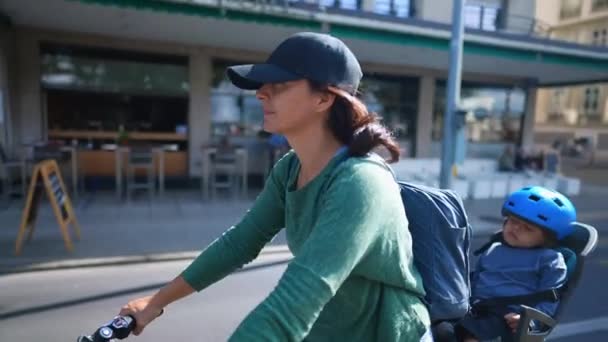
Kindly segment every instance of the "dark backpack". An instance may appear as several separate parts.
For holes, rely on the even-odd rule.
[[[435,188],[398,181],[401,195],[409,225],[409,230],[412,237],[414,262],[422,278],[426,294],[424,300],[429,310],[431,321],[435,323],[439,321],[460,319],[468,312],[470,305],[470,270],[469,253],[472,231],[461,198],[454,191]],[[395,175],[390,166],[378,154],[370,153],[371,157],[386,167]],[[348,154],[344,153],[341,161],[348,159]]]
[[[413,243],[414,262],[422,277],[426,295],[425,300],[433,322],[458,319],[464,316],[469,309],[470,286],[469,275],[470,271],[469,252],[472,231],[462,201],[454,191],[422,186],[400,181],[399,185]]]

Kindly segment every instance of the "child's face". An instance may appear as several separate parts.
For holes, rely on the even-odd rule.
[[[512,216],[508,216],[503,228],[503,238],[511,247],[526,248],[534,248],[543,245],[545,241],[545,236],[542,230],[536,226],[532,225]]]

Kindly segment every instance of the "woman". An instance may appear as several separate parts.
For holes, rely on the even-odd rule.
[[[420,276],[413,265],[411,239],[398,187],[385,162],[368,154],[373,148],[383,146],[390,152],[393,161],[399,158],[398,147],[389,134],[354,96],[362,76],[359,63],[343,42],[328,35],[312,33],[300,33],[290,37],[279,45],[264,64],[228,67],[228,77],[238,88],[257,89],[257,97],[264,106],[264,130],[284,135],[293,149],[275,165],[261,193],[243,219],[214,242],[175,279],[152,296],[132,301],[121,310],[120,315],[133,314],[137,322],[135,334],[140,334],[145,326],[161,313],[165,306],[196,291],[202,290],[256,257],[265,245],[285,226],[289,248],[294,256],[273,292],[245,318],[231,337],[235,341],[294,341],[306,339],[312,341],[417,341],[428,338],[429,319],[427,310],[420,299],[424,294]]]

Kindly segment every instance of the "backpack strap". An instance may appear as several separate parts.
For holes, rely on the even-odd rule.
[[[497,232],[492,235],[488,241],[479,248],[478,249],[474,251],[474,256],[478,256],[488,250],[492,245],[493,244],[497,242],[503,242],[502,234],[501,232]]]
[[[511,305],[520,305],[535,306],[542,302],[556,302],[560,300],[562,296],[562,291],[566,290],[568,284],[568,280],[573,272],[576,262],[576,255],[570,248],[560,247],[555,249],[563,255],[567,266],[567,274],[566,281],[564,284],[557,288],[541,291],[525,295],[511,296],[497,297],[475,301],[472,305],[473,311],[482,312],[495,307],[505,307]],[[489,248],[491,244],[500,240],[500,238],[494,242],[497,234],[496,234],[491,238],[492,239],[474,253],[477,255],[482,253]]]
[[[555,289],[551,289],[524,295],[511,296],[497,297],[475,301],[472,305],[474,310],[480,310],[496,307],[505,307],[511,305],[521,305],[534,306],[542,302],[556,302],[560,300],[560,292],[559,287]]]

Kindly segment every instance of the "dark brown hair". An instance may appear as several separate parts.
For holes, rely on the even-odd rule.
[[[356,97],[343,90],[325,85],[309,81],[312,90],[323,92],[330,92],[336,95],[335,100],[330,110],[328,124],[330,129],[334,135],[340,142],[348,147],[349,154],[353,156],[363,156],[377,147],[382,146],[387,149],[390,154],[389,164],[399,161],[400,151],[399,146],[388,129],[380,123],[380,117],[375,113],[369,112],[365,104]]]

